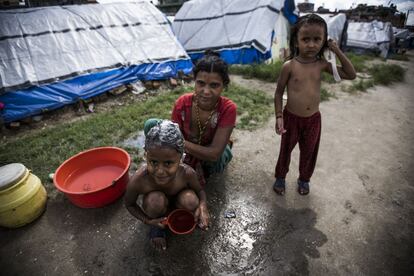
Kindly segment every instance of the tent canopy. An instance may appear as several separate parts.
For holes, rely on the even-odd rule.
[[[0,89],[24,88],[33,85],[53,82],[89,72],[98,71],[136,64],[160,62],[170,60],[187,59],[186,53],[176,41],[174,36],[167,24],[165,17],[152,5],[145,1],[134,3],[123,3],[99,5],[95,4],[67,6],[54,6],[50,7],[0,11],[0,66],[1,76]]]
[[[327,24],[328,30],[328,37],[333,39],[339,44],[337,45],[342,45],[343,41],[342,41],[344,36],[346,33],[347,22],[346,15],[342,13],[340,13],[335,15],[327,14],[317,14],[320,16],[324,19]]]
[[[405,26],[409,27],[413,27],[414,25],[414,10],[409,10],[411,11],[408,11],[406,20],[405,25]]]
[[[393,31],[392,26],[390,22],[383,22],[375,20],[370,22],[349,22],[348,27],[347,36],[347,48],[353,48],[367,50],[380,53],[381,56],[386,57],[390,48],[390,46],[393,40]]]
[[[230,64],[246,64],[256,62],[261,62],[270,57],[272,37],[275,24],[281,10],[284,1],[280,0],[219,0],[212,1],[208,0],[192,0],[194,1],[185,2],[176,15],[173,24],[173,29],[178,39],[182,44],[192,59],[197,59],[202,56],[205,51],[209,49],[219,52],[224,60]]]
[[[179,70],[189,74],[192,68],[191,60],[174,35],[164,15],[153,5],[146,1],[137,1],[128,3],[98,4],[63,6],[57,6],[0,11],[0,102],[5,103],[6,107],[2,115],[5,122],[16,120],[48,110],[91,97],[120,85],[138,80],[161,79],[176,76]]]

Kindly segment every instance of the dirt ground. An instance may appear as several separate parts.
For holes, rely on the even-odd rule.
[[[323,128],[319,155],[315,172],[311,182],[311,194],[305,197],[298,195],[295,182],[298,174],[298,148],[293,151],[286,195],[281,197],[272,192],[273,175],[280,139],[274,132],[274,117],[262,127],[254,131],[235,130],[234,159],[224,174],[211,177],[207,189],[208,201],[213,223],[207,233],[199,230],[188,236],[169,236],[167,252],[157,252],[150,247],[147,236],[148,228],[137,221],[124,208],[122,200],[101,209],[80,209],[70,203],[62,193],[56,193],[49,197],[46,212],[35,222],[19,229],[0,229],[0,275],[414,275],[414,264],[412,254],[414,250],[414,101],[414,56],[410,55],[410,62],[398,62],[407,69],[406,81],[386,87],[377,86],[366,93],[352,95],[338,91],[340,85],[334,86],[337,98],[321,104]],[[233,82],[272,93],[276,85],[234,76]],[[237,218],[225,218],[223,214],[228,210],[234,211]]]

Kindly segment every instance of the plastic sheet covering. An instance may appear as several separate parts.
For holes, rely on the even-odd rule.
[[[188,59],[188,55],[176,39],[164,15],[153,5],[145,1],[127,3],[97,4],[47,7],[0,11],[0,89],[5,92],[58,81],[83,74],[138,64],[149,64]]]
[[[414,10],[409,10],[411,11],[408,11],[406,20],[405,25],[406,26],[412,26],[410,27],[414,26]]]
[[[379,53],[382,57],[386,57],[390,48],[390,45],[393,40],[393,31],[391,23],[387,22],[383,22],[374,20],[370,22],[349,22],[348,26],[347,35],[347,42],[346,46],[349,48],[358,48],[368,50]]]
[[[46,85],[32,87],[27,89],[10,92],[0,96],[0,102],[4,103],[6,108],[0,113],[5,123],[19,120],[23,118],[35,115],[71,104],[83,99],[87,99],[124,84],[133,82],[137,80],[146,80],[161,79],[175,76],[178,71],[186,72],[186,70],[191,69],[192,63],[188,60],[161,63],[159,64],[144,64],[106,71],[79,76],[71,79]]]
[[[275,32],[275,36],[273,38],[271,50],[272,54],[272,62],[280,59],[284,59],[287,55],[287,54],[289,47],[289,40],[290,28],[289,21],[283,16],[278,16],[274,29]]]
[[[14,121],[50,110],[94,96],[121,85],[139,80],[163,79],[176,76],[179,70],[187,74],[192,71],[192,62],[175,37],[163,14],[156,7],[145,1],[133,3],[119,3],[100,5],[96,4],[76,6],[50,7],[0,11],[0,93],[0,100],[5,106],[0,115],[5,122]]]
[[[408,29],[404,29],[393,27],[393,32],[394,38],[402,39],[406,39],[408,38],[410,33]]]
[[[290,24],[295,24],[298,19],[298,15],[295,12],[296,7],[295,2],[294,0],[285,0],[284,2],[284,6],[282,10],[283,14]]]
[[[341,45],[344,32],[346,32],[346,24],[347,20],[345,14],[340,13],[336,15],[326,14],[317,14],[320,16],[324,19],[327,24],[328,28],[328,36],[336,41],[338,45]]]
[[[271,45],[274,26],[282,8],[284,1],[280,0],[216,0],[212,1],[208,0],[192,0],[194,1],[185,2],[176,15],[172,27],[178,39],[192,58],[201,56],[208,49],[220,52],[225,61],[230,64],[243,64],[257,62],[261,62],[271,56]],[[244,51],[244,49],[252,49],[248,51]]]

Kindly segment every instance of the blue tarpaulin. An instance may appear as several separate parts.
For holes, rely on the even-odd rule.
[[[175,62],[168,62],[160,64],[145,64],[118,69],[108,70],[108,71],[84,75],[80,76],[60,82],[18,90],[0,95],[0,102],[4,103],[6,108],[0,113],[6,123],[22,119],[26,117],[32,116],[70,104],[93,97],[121,85],[133,82],[137,80],[150,80],[163,79],[176,76],[179,70],[186,74],[191,73],[192,64],[190,60],[184,60]]]

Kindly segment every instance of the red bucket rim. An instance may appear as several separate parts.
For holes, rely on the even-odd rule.
[[[117,179],[113,180],[114,182],[117,181],[127,173],[129,169],[131,161],[131,158],[127,151],[123,149],[118,147],[107,146],[105,147],[98,147],[82,151],[72,156],[63,162],[56,170],[53,177],[53,181],[54,185],[58,190],[67,194],[77,195],[90,194],[101,191],[108,188],[111,184],[109,184],[109,185],[93,191],[76,192],[70,191],[62,187],[57,184],[56,177],[63,166],[74,159],[83,154],[104,149],[114,149],[119,151],[123,153],[127,158],[128,165],[125,168]]]
[[[196,222],[194,222],[193,226],[188,230],[184,232],[178,232],[173,229],[172,228],[170,223],[169,222],[170,218],[175,214],[179,212],[184,212],[191,215],[193,218],[194,216],[189,210],[181,208],[179,208],[174,210],[168,215],[167,219],[168,225],[170,229],[174,234],[181,235],[189,234],[194,231],[194,230],[196,226]]]

